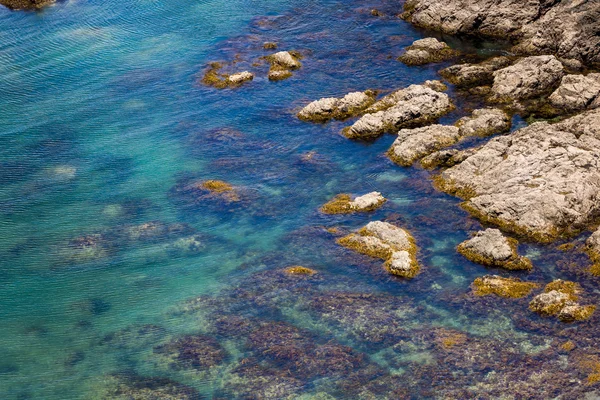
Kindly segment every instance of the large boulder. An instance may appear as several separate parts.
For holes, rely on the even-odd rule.
[[[517,255],[517,248],[518,242],[514,239],[505,237],[498,229],[489,228],[484,231],[480,231],[472,238],[461,243],[457,248],[458,252],[470,260],[477,263],[488,266],[500,267],[512,270],[528,270],[532,268],[531,262],[528,258]]]
[[[535,123],[510,134],[493,139],[461,163],[444,171],[437,180],[440,188],[446,192],[455,194],[465,199],[464,207],[481,220],[497,224],[508,230],[542,241],[550,241],[562,235],[569,235],[585,227],[600,213],[600,108],[570,118],[556,124],[550,124],[546,122]]]
[[[492,87],[492,99],[502,101],[523,100],[541,96],[555,89],[559,84],[564,73],[564,69],[562,64],[555,56],[534,56],[522,59],[516,63],[508,67],[498,70],[493,73],[494,79],[494,83]]]
[[[375,138],[386,132],[394,133],[403,128],[420,126],[430,123],[441,116],[451,111],[454,107],[448,95],[441,93],[423,85],[412,85],[407,88],[394,92],[378,101],[366,110],[366,114],[357,121],[350,127],[344,129],[343,134],[347,137],[353,139],[370,139]]]
[[[423,39],[416,40],[411,46],[407,47],[404,53],[397,59],[407,65],[422,65],[430,63],[439,62],[447,60],[458,55],[458,51],[452,49],[445,43],[437,40],[437,39],[431,37]]]
[[[388,152],[390,159],[396,163],[403,166],[410,166],[416,161],[442,148],[450,146],[454,144],[460,140],[461,136],[458,128],[454,126],[436,125],[431,125],[426,127],[411,129],[401,129],[397,138],[392,145]]]
[[[517,42],[514,50],[528,54],[544,54],[553,53],[565,58],[574,59],[590,64],[600,63],[600,39],[597,22],[600,18],[600,3],[596,1],[576,1],[532,0],[526,2],[515,0],[406,0],[402,17],[418,26],[451,34],[464,34],[507,39]]]
[[[331,119],[336,119],[340,120],[359,114],[375,102],[376,92],[369,90],[363,92],[351,92],[341,98],[324,98],[311,102],[298,113],[298,118],[305,121],[320,122],[325,122]]]
[[[600,73],[591,73],[586,76],[582,75],[567,75],[563,77],[560,86],[552,94],[549,98],[551,104],[557,108],[569,111],[577,111],[585,109],[592,109],[600,106]]]

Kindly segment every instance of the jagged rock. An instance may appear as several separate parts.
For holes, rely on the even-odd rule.
[[[242,83],[253,79],[255,75],[247,71],[243,71],[245,72],[236,73],[228,76],[227,79],[228,83],[232,85],[238,85]]]
[[[589,64],[600,63],[600,38],[597,34],[598,30],[597,22],[600,18],[600,4],[596,1],[556,1],[534,0],[526,2],[520,2],[512,0],[407,0],[404,5],[403,18],[418,26],[451,34],[465,34],[501,38],[516,41],[515,51],[530,54],[543,54],[554,53],[564,58],[576,59]]]
[[[403,128],[415,127],[429,123],[452,110],[454,106],[446,94],[438,92],[422,85],[412,85],[407,88],[395,92],[382,98],[366,110],[366,114],[348,128],[344,129],[343,134],[347,137],[353,139],[367,139],[377,137],[387,131],[393,133]]]
[[[333,119],[344,119],[359,114],[374,103],[376,92],[368,90],[364,92],[353,92],[346,95],[342,98],[323,98],[312,102],[302,109],[298,114],[298,118],[305,121],[324,122]]]
[[[411,129],[403,129],[398,133],[398,137],[394,142],[388,152],[388,156],[396,163],[403,166],[411,166],[413,162],[441,148],[450,146],[458,141],[461,137],[459,132],[459,128],[453,126],[435,125],[431,125],[426,127]]]
[[[423,65],[429,63],[439,62],[447,60],[458,55],[458,51],[456,51],[451,48],[446,43],[438,41],[437,39],[431,37],[423,39],[416,40],[411,46],[407,47],[405,53],[397,59],[407,65]]]
[[[464,207],[474,215],[485,221],[497,224],[516,233],[523,234],[540,241],[550,241],[561,235],[574,233],[592,221],[600,210],[600,109],[595,109],[570,118],[556,124],[544,122],[536,123],[505,136],[494,138],[463,162],[444,171],[436,181],[442,190],[465,198]]]
[[[506,57],[494,57],[478,64],[459,64],[448,67],[440,71],[440,74],[451,83],[461,87],[465,87],[487,85],[493,83],[493,74],[496,70],[507,67],[511,64],[511,60]]]
[[[487,275],[475,279],[472,285],[473,293],[477,296],[486,296],[494,294],[495,295],[506,298],[519,298],[527,296],[531,291],[539,286],[538,284],[531,282],[526,282],[516,278],[505,278],[495,275]]]
[[[457,248],[458,252],[470,260],[477,263],[488,266],[502,267],[511,270],[528,270],[532,268],[531,262],[528,258],[517,255],[517,248],[518,242],[514,239],[505,237],[500,230],[489,228],[484,231],[478,232],[475,237],[461,243]]]
[[[39,9],[43,7],[54,3],[54,0],[0,0],[0,4],[4,5],[6,7],[15,10],[32,10]]]
[[[563,77],[560,85],[557,90],[553,92],[549,99],[551,104],[557,108],[569,111],[576,111],[586,109],[592,109],[600,106],[600,73],[593,73],[586,76],[582,75],[567,75]]]
[[[337,195],[334,199],[324,205],[321,209],[321,211],[327,214],[347,214],[351,213],[372,211],[382,206],[387,200],[378,192],[371,192],[364,195],[352,199],[350,195],[344,194]]]
[[[559,84],[564,72],[564,68],[555,56],[532,56],[520,60],[516,63],[508,67],[498,70],[493,73],[494,79],[494,83],[492,87],[492,99],[500,101],[509,101],[529,99],[540,96],[556,88]]]
[[[502,110],[494,108],[486,108],[474,110],[471,116],[462,118],[455,124],[460,130],[460,136],[488,136],[509,131],[511,126],[511,118]]]
[[[442,168],[448,168],[460,163],[472,155],[477,151],[477,148],[471,148],[462,150],[454,149],[446,149],[435,152],[421,159],[420,163],[423,168],[430,169],[439,167]]]
[[[389,272],[395,275],[410,278],[414,277],[418,272],[420,268],[416,258],[416,253],[417,249],[413,237],[405,230],[389,223],[380,221],[374,221],[369,223],[357,232],[348,235],[342,238],[338,239],[337,243],[354,251],[376,258],[380,258],[386,261],[384,265]]]

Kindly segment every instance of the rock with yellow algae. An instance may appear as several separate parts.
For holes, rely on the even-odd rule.
[[[378,192],[371,192],[364,195],[353,198],[347,194],[341,194],[336,196],[329,202],[324,205],[321,209],[322,212],[328,214],[346,214],[358,212],[366,212],[375,210],[382,206],[387,200]]]
[[[505,237],[499,229],[488,228],[484,231],[480,231],[472,238],[459,244],[457,251],[471,261],[487,266],[500,267],[511,270],[530,270],[532,266],[530,259],[517,255],[517,246],[518,242],[514,239]]]
[[[526,296],[534,289],[540,286],[536,283],[523,281],[517,278],[505,278],[495,275],[487,275],[482,277],[476,278],[472,285],[473,293],[477,296],[495,295],[506,298],[521,298]]]

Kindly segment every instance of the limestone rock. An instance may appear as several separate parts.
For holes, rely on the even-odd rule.
[[[333,119],[344,119],[359,114],[374,103],[376,92],[368,90],[364,92],[353,92],[349,93],[342,98],[324,98],[311,102],[298,113],[298,118],[305,121],[324,122]]]
[[[509,116],[502,110],[494,108],[475,109],[470,117],[463,117],[457,122],[456,126],[459,127],[461,136],[488,136],[509,131],[511,126],[511,121]]]
[[[446,43],[439,41],[432,37],[416,40],[411,46],[407,47],[405,53],[397,59],[407,65],[422,65],[430,63],[439,62],[447,60],[458,55],[458,52],[450,48]]]
[[[449,88],[444,83],[438,80],[428,80],[423,83],[423,86],[425,86],[431,89],[439,92],[443,92],[447,90]]]
[[[387,155],[396,163],[403,166],[410,166],[415,161],[422,158],[439,149],[450,146],[458,141],[461,137],[459,132],[459,128],[453,126],[435,125],[431,125],[426,127],[411,129],[403,129],[398,133],[398,137],[394,142]]]
[[[582,75],[567,75],[563,77],[559,87],[549,98],[552,105],[557,108],[569,111],[579,111],[579,110],[596,108],[600,106],[600,73],[593,73],[586,76]]]
[[[480,231],[472,238],[462,243],[458,246],[457,250],[468,259],[474,262],[489,266],[502,267],[511,270],[528,270],[532,268],[530,260],[517,254],[517,241],[506,237],[502,234],[500,230],[489,228],[484,231]]]
[[[511,64],[511,60],[506,57],[494,57],[478,64],[459,64],[451,66],[440,71],[440,74],[451,83],[461,87],[466,87],[486,85],[493,83],[493,74],[496,70],[507,67]]]
[[[563,76],[563,67],[556,57],[552,56],[533,56],[522,59],[516,63],[508,67],[498,70],[493,73],[494,79],[494,83],[492,87],[492,99],[501,101],[510,100],[522,100],[540,96],[556,88],[559,84]]]
[[[459,164],[444,171],[438,179],[440,189],[465,199],[464,207],[481,220],[501,225],[506,229],[542,241],[550,241],[561,235],[573,233],[585,227],[600,211],[600,108],[570,118],[556,124],[550,124],[546,122],[535,123],[510,134],[492,139],[474,154]]]
[[[364,139],[375,138],[387,131],[393,133],[405,128],[420,126],[428,123],[447,113],[453,109],[453,105],[446,93],[441,93],[421,85],[412,85],[405,89],[400,90],[386,96],[367,109],[365,115],[348,128],[344,129],[343,134],[347,137],[353,139]]]
[[[420,268],[416,258],[416,253],[417,249],[413,237],[405,230],[389,223],[380,221],[372,221],[358,231],[342,238],[336,242],[341,245],[362,254],[386,260],[384,267],[392,274],[408,278],[414,277],[418,272]]]
[[[277,81],[284,80],[292,76],[293,74],[290,70],[284,69],[271,69],[268,73],[268,79],[271,81]]]

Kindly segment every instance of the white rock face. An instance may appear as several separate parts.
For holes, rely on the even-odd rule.
[[[385,202],[386,200],[380,192],[370,192],[370,193],[357,197],[352,201],[350,203],[350,207],[358,211],[370,209],[377,207]]]
[[[246,81],[252,80],[255,76],[253,74],[247,71],[237,73],[230,75],[227,79],[229,83],[236,84],[240,84]]]
[[[403,129],[398,133],[398,137],[394,142],[388,153],[389,157],[395,162],[403,166],[410,166],[415,161],[445,147],[451,146],[460,140],[461,136],[458,128],[453,126],[435,125],[431,125],[426,127],[411,129]]]
[[[592,109],[600,106],[600,73],[593,73],[586,76],[582,75],[568,75],[564,76],[558,89],[552,93],[549,99],[551,103],[554,107],[570,111],[576,111],[586,109]]]
[[[509,131],[511,126],[511,121],[509,116],[502,110],[494,108],[487,108],[474,110],[471,116],[461,118],[455,125],[459,127],[461,136],[488,136],[499,133]]]
[[[342,98],[324,98],[311,102],[298,113],[298,118],[304,120],[309,121],[324,122],[334,118],[341,119],[358,114],[364,110],[375,102],[375,93],[371,91],[353,92],[349,93]]]
[[[557,87],[564,73],[562,64],[555,56],[534,56],[522,59],[513,65],[494,72],[494,83],[492,87],[492,93],[494,98],[515,100],[528,99],[543,95],[544,93]]]
[[[412,85],[407,88],[388,95],[368,108],[366,114],[343,132],[346,137],[353,139],[365,139],[378,137],[386,131],[393,133],[405,127],[423,125],[452,110],[453,106],[449,98],[446,94],[438,92],[422,85]]]
[[[297,69],[301,67],[301,63],[290,53],[287,51],[282,51],[271,55],[270,57],[273,62],[283,67],[290,69]]]
[[[567,233],[585,226],[600,210],[600,108],[582,113],[556,124],[536,123],[505,136],[494,138],[466,160],[442,173],[443,189],[451,193],[469,193],[465,206],[477,216],[492,222],[501,224],[506,228],[542,241],[551,240],[561,233]]]

